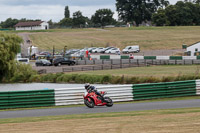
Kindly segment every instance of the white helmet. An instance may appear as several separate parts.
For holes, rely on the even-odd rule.
[[[85,89],[89,89],[87,88],[90,87],[90,83],[86,83],[85,85]]]

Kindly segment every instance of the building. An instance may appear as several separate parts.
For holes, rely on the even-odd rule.
[[[29,22],[20,22],[15,25],[15,29],[18,30],[45,30],[49,29],[49,24],[47,22],[43,21],[33,21]]]
[[[194,56],[199,55],[200,51],[200,42],[197,42],[193,44],[189,46],[188,45],[186,49],[188,54],[186,55]]]

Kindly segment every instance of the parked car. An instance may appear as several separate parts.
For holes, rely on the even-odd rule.
[[[17,58],[17,61],[22,63],[25,64],[29,64],[29,59],[27,58]]]
[[[106,48],[100,47],[98,48],[97,48],[91,51],[94,53],[100,53]]]
[[[76,53],[76,52],[81,50],[78,49],[71,49],[67,51],[66,51],[65,55],[70,55]]]
[[[71,54],[71,58],[75,59],[78,58],[84,58],[84,57],[86,53],[85,51],[78,51],[73,54]]]
[[[87,51],[92,52],[92,50],[96,49],[96,47],[92,47],[87,49],[89,50]]]
[[[106,53],[104,52],[112,48],[116,48],[114,47],[107,47],[103,50],[102,51],[101,53]]]
[[[40,60],[36,60],[35,65],[38,66],[51,66],[53,64],[51,62],[45,59],[38,59]]]
[[[68,65],[75,65],[76,62],[73,60],[67,59],[69,58],[60,57],[58,58],[53,59],[53,65],[55,66]]]
[[[105,51],[105,53],[114,54],[120,54],[120,49],[118,48],[112,48],[110,49]]]
[[[132,53],[136,52],[136,53],[140,52],[140,49],[138,45],[134,45],[136,46],[130,46],[124,47],[126,48],[122,50],[122,53]]]
[[[51,53],[47,51],[42,51],[44,52],[40,52],[39,55],[44,55],[49,56],[53,55]]]

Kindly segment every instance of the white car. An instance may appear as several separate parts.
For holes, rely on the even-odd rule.
[[[116,54],[120,54],[120,49],[118,48],[112,48],[110,49],[105,51],[105,53]]]
[[[87,51],[92,52],[92,50],[96,49],[96,47],[92,47],[87,49],[89,50]]]
[[[91,51],[94,53],[102,53],[100,52],[104,51],[104,49],[106,48],[101,47],[97,48]]]

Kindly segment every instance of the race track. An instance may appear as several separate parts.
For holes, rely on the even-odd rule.
[[[5,118],[10,118],[29,117],[49,116],[62,115],[79,114],[92,113],[96,113],[115,112],[134,111],[150,110],[163,109],[183,108],[200,107],[200,99],[196,99],[194,100],[182,100],[170,101],[150,102],[135,103],[119,104],[114,104],[113,107],[105,107],[107,106],[100,107],[96,107],[91,109],[86,107],[87,106],[75,107],[56,108],[40,109],[25,110],[5,111],[0,111],[0,119]]]

